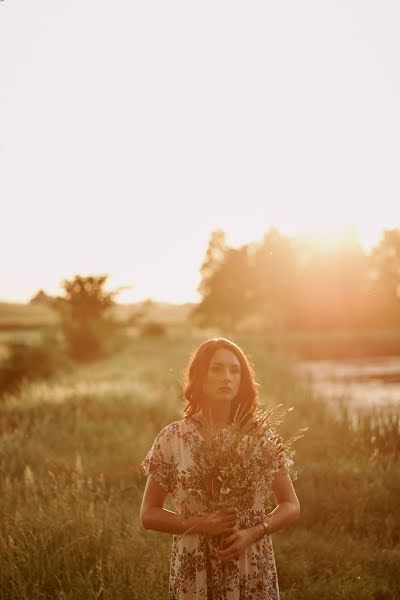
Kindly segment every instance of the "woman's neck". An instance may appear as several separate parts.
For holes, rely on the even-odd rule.
[[[205,421],[206,425],[214,427],[221,427],[225,426],[229,424],[231,420],[230,415],[230,406],[228,410],[216,410],[209,407],[203,407],[201,413]]]

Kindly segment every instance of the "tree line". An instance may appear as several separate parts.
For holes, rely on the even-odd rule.
[[[249,320],[256,319],[263,328],[293,331],[298,330],[326,330],[356,328],[400,327],[400,228],[384,230],[378,244],[368,254],[364,251],[355,234],[350,231],[335,248],[322,248],[308,239],[291,238],[284,235],[275,228],[270,228],[261,241],[235,247],[228,246],[225,234],[221,229],[211,233],[204,261],[200,269],[201,281],[198,289],[202,298],[199,304],[195,306],[192,315],[194,322],[200,325],[215,325],[232,330]]]

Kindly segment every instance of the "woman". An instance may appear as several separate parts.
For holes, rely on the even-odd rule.
[[[276,473],[271,488],[276,504],[275,508],[268,516],[265,511],[266,499],[270,490],[255,497],[252,508],[242,511],[234,507],[224,506],[210,512],[195,497],[188,513],[187,502],[191,502],[188,477],[193,466],[193,449],[232,422],[237,412],[255,414],[258,398],[258,388],[252,368],[243,351],[234,343],[224,338],[215,338],[202,343],[193,354],[186,369],[184,381],[184,393],[187,403],[183,420],[173,422],[160,432],[142,464],[142,468],[148,477],[141,507],[141,520],[144,528],[174,534],[172,547],[169,591],[171,600],[279,600],[279,589],[272,544],[271,535],[299,518],[300,506],[287,469],[293,466],[293,462],[286,454],[276,465]],[[176,512],[164,509],[167,494],[171,495]],[[218,547],[214,541],[221,539],[223,533],[226,542]]]

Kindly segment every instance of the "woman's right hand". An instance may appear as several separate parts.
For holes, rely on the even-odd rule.
[[[202,532],[209,535],[228,534],[232,534],[236,529],[238,510],[233,507],[221,507],[221,508],[208,515],[204,516],[201,526]]]

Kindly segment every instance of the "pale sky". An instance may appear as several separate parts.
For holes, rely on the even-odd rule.
[[[57,294],[60,280],[80,274],[110,273],[112,285],[133,285],[120,299],[133,302],[147,297],[174,302],[196,301],[200,267],[211,231],[222,227],[233,245],[259,240],[272,224],[291,236],[304,229],[325,233],[354,223],[365,246],[376,242],[383,227],[400,227],[400,3],[395,0],[289,1],[213,1],[55,0],[5,0],[0,3],[0,300],[26,301],[40,288]]]

